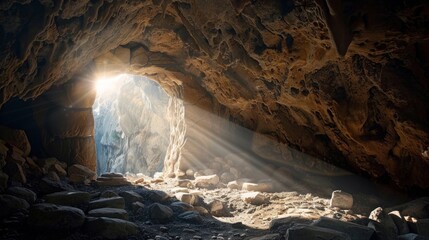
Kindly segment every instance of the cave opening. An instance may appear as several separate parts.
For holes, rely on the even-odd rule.
[[[113,172],[131,175],[141,175],[150,176],[163,171],[165,160],[180,155],[181,141],[180,135],[184,135],[184,106],[182,101],[176,97],[168,95],[157,82],[144,76],[122,74],[114,77],[97,79],[96,86],[97,95],[93,107],[93,113],[95,125],[95,138],[97,162],[97,173],[101,174],[109,172]]]

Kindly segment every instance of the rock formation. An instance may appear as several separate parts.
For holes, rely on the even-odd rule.
[[[24,1],[6,0],[0,3],[0,105],[6,105],[11,98],[29,100],[39,97],[34,103],[44,147],[53,154],[95,168],[95,151],[90,110],[92,95],[85,96],[85,88],[72,90],[86,101],[84,105],[63,104],[64,94],[49,99],[53,90],[71,91],[76,82],[89,82],[100,72],[111,74],[124,72],[149,76],[160,83],[167,93],[184,100],[187,131],[182,153],[182,159],[200,159],[208,153],[193,154],[202,142],[194,127],[201,127],[215,133],[220,126],[203,121],[210,115],[200,114],[201,110],[229,120],[267,137],[268,141],[262,141],[259,135],[251,135],[245,143],[254,147],[255,155],[266,156],[265,146],[286,145],[329,162],[375,178],[388,179],[405,188],[429,188],[428,159],[422,155],[429,145],[429,95],[428,66],[429,48],[427,34],[429,7],[424,1],[371,1],[345,0],[341,1],[275,0],[218,0],[89,1],[85,0],[44,1],[30,0]],[[186,170],[186,166],[175,165],[178,156],[172,156],[167,163],[171,171]],[[57,110],[50,113],[42,112],[48,108]],[[288,148],[278,156],[287,156]],[[75,103],[79,98],[65,98]]]

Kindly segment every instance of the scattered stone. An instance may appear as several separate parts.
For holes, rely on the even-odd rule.
[[[398,234],[398,230],[394,221],[391,215],[387,214],[381,207],[378,207],[371,212],[369,218],[371,220],[368,224],[368,228],[369,227],[375,230],[377,237],[378,235],[380,239],[383,239],[383,237],[387,237],[389,239],[395,238]]]
[[[145,182],[145,178],[143,177],[140,178],[134,181],[134,184],[143,184]]]
[[[119,219],[128,220],[128,215],[127,211],[123,209],[113,208],[100,208],[98,209],[94,209],[88,212],[88,215],[92,217],[100,217],[115,218]]]
[[[193,187],[192,182],[190,180],[186,179],[179,179],[177,183],[177,186],[182,187],[189,188]]]
[[[29,208],[30,205],[29,205],[27,201],[21,198],[17,197],[7,194],[3,194],[1,195],[0,196],[0,210],[1,208],[0,214],[0,218],[2,218],[10,215],[21,210],[25,210]]]
[[[194,211],[187,211],[178,215],[178,218],[187,222],[198,224],[202,222],[203,220],[201,216],[198,212]]]
[[[168,194],[163,191],[157,190],[151,190],[149,193],[149,197],[152,201],[157,202],[163,202],[169,199],[171,197]]]
[[[7,162],[6,166],[3,169],[4,172],[9,176],[9,180],[11,180],[19,182],[25,184],[27,181],[27,179],[23,169],[21,165],[15,162]]]
[[[59,163],[55,163],[50,169],[54,171],[59,175],[57,176],[63,177],[67,176],[67,172],[66,171]]]
[[[55,182],[60,182],[61,180],[57,173],[54,171],[49,171],[47,175],[47,177],[51,180]]]
[[[66,206],[59,206],[52,204],[46,203],[41,204],[35,204],[30,210],[28,221],[27,221],[30,226],[36,229],[43,228],[41,229],[60,230],[67,230],[77,228],[83,225],[85,220],[85,216],[84,212],[80,209],[72,207]]]
[[[208,216],[210,215],[208,210],[205,208],[201,206],[194,206],[194,210],[198,212],[200,215],[204,216]]]
[[[409,233],[410,231],[408,224],[405,220],[404,218],[399,211],[393,211],[389,213],[389,214],[396,226],[398,231],[398,235],[403,235]]]
[[[286,233],[285,239],[288,240],[314,239],[323,240],[350,240],[350,237],[346,234],[342,232],[337,231],[330,229],[313,226],[303,225],[297,225],[288,229]]]
[[[125,186],[133,184],[126,179],[126,178],[121,175],[122,176],[115,176],[105,177],[101,177],[101,176],[96,179],[96,185],[101,186]]]
[[[37,196],[32,190],[26,188],[20,187],[10,187],[7,191],[7,193],[16,197],[26,200],[29,204],[33,204],[36,200]]]
[[[119,173],[110,172],[108,173],[104,173],[99,176],[101,177],[110,178],[115,177],[120,178],[124,178],[123,174]]]
[[[187,203],[178,201],[179,202],[174,202],[170,204],[170,207],[173,211],[181,213],[187,211],[193,210],[194,208],[193,206]]]
[[[193,205],[197,203],[198,201],[198,197],[197,197],[193,194],[180,192],[178,193],[176,193],[175,196],[179,201],[184,202],[188,204]]]
[[[270,231],[282,233],[284,235],[288,229],[295,225],[300,224],[302,224],[306,225],[311,223],[313,221],[309,220],[298,215],[296,216],[290,216],[282,217],[275,219],[274,219],[270,222],[269,227]]]
[[[63,192],[58,192],[50,194],[48,194],[43,197],[47,203],[57,204],[58,205],[62,205],[81,208],[81,207],[86,206],[87,206],[90,200],[90,194],[86,192],[76,191],[61,191]]]
[[[110,190],[105,190],[107,191],[103,191],[100,196],[102,198],[108,198],[120,196],[117,193]]]
[[[73,190],[73,186],[72,188],[69,184],[62,182],[53,181],[46,177],[42,178],[38,185],[38,188],[41,194],[48,194],[56,192],[65,191],[69,191]]]
[[[193,169],[189,169],[187,170],[186,170],[185,174],[187,175],[185,176],[192,177],[193,177],[195,172],[194,171]]]
[[[208,205],[209,210],[212,215],[215,216],[219,217],[223,217],[228,215],[225,206],[223,202],[219,200],[212,200]]]
[[[85,231],[89,233],[90,237],[95,238],[99,238],[100,237],[104,239],[123,239],[133,235],[137,235],[139,232],[139,227],[135,224],[131,222],[125,220],[114,218],[99,217],[97,218],[88,218],[84,226]]]
[[[141,202],[133,202],[131,206],[134,213],[138,213],[144,209],[145,205]]]
[[[351,209],[353,205],[353,197],[351,194],[344,192],[343,192],[340,190],[335,190],[334,192],[333,190],[332,196],[330,202],[330,207],[337,207],[341,209]]]
[[[227,183],[231,181],[236,178],[232,173],[228,172],[223,172],[225,173],[222,173],[220,177],[220,181],[223,183]]]
[[[149,206],[150,219],[161,223],[169,222],[173,215],[173,210],[167,206],[157,203],[155,203]]]
[[[324,217],[322,217],[311,225],[315,226],[334,230],[348,234],[350,236],[351,240],[370,240],[374,234],[374,230],[368,227],[360,225],[353,223],[342,221],[330,218]]]
[[[103,198],[89,202],[89,210],[100,208],[117,208],[124,209],[125,205],[125,203],[124,198],[120,197],[113,197],[109,198]]]
[[[0,126],[0,139],[2,139],[6,142],[9,143],[18,148],[22,151],[23,155],[27,156],[29,155],[31,150],[31,146],[25,133],[25,131],[16,129],[12,129],[4,126]]]
[[[73,166],[68,167],[68,170],[69,180],[74,183],[88,183],[88,181],[90,181],[95,180],[96,176],[96,173],[88,168],[84,166],[77,164],[71,165]]]
[[[205,188],[212,186],[214,186],[218,184],[219,182],[219,178],[216,174],[212,174],[214,175],[202,176],[196,177],[194,181],[195,181],[195,185],[196,187]]]
[[[162,226],[158,229],[160,229],[160,231],[165,233],[168,232],[169,229],[167,227],[163,226]]]
[[[228,181],[227,187],[230,189],[241,189],[241,187],[238,183],[237,181],[230,181],[229,183]]]
[[[273,184],[270,182],[266,182],[262,183],[243,183],[242,186],[242,190],[252,191],[265,192],[271,192],[273,189]]]
[[[244,202],[255,205],[260,205],[266,202],[267,200],[265,196],[259,192],[249,192],[241,195],[241,198]]]
[[[139,194],[133,191],[124,191],[119,193],[119,196],[123,197],[125,201],[125,204],[129,206],[130,205],[135,202],[140,202],[144,201],[144,198]]]

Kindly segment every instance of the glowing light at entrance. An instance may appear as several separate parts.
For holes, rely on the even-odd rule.
[[[128,75],[124,74],[118,74],[120,75],[110,76],[101,76],[96,78],[95,85],[96,90],[98,94],[100,94],[114,90],[116,85],[118,81],[122,80]]]

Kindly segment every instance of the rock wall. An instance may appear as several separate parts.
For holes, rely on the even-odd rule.
[[[428,70],[429,46],[427,38],[429,7],[424,1],[373,1],[343,0],[336,5],[327,0],[265,1],[232,0],[212,1],[191,0],[179,1],[44,1],[20,1],[6,0],[0,4],[0,57],[1,74],[0,102],[4,103],[12,97],[27,99],[36,97],[55,85],[62,85],[80,71],[90,75],[100,71],[109,72],[127,72],[150,76],[161,84],[168,93],[175,95],[178,85],[184,91],[180,96],[186,103],[234,122],[269,137],[273,142],[284,144],[329,162],[375,178],[388,179],[405,188],[417,187],[429,188],[429,176],[425,172],[429,163],[421,154],[429,145]],[[254,137],[251,146],[261,146],[258,137]]]

